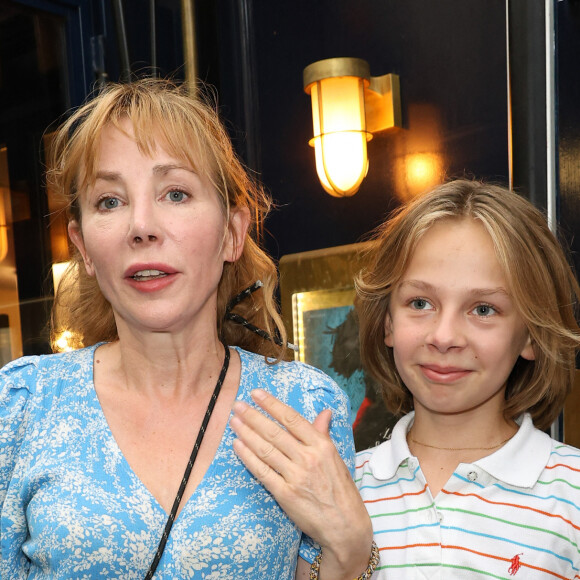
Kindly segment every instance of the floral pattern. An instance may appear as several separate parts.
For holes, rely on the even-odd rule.
[[[0,370],[0,577],[4,580],[25,578],[46,579],[143,578],[154,555],[167,515],[132,471],[112,436],[97,398],[93,383],[93,357],[97,345],[75,352],[17,359]],[[177,518],[155,577],[161,579],[294,578],[297,556],[312,562],[318,548],[309,537],[303,536],[273,498],[245,468],[232,449],[233,434],[228,423],[210,469]],[[333,408],[331,434],[339,452],[353,471],[354,453],[346,396],[332,380],[316,369],[300,363],[267,364],[261,356],[238,349],[242,363],[242,377],[237,398],[251,404],[250,391],[258,387],[269,391],[311,420],[324,408]]]

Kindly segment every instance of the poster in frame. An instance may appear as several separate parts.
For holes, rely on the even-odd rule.
[[[354,314],[353,302],[355,293],[354,288],[336,290],[320,290],[294,293],[293,298],[293,315],[294,335],[298,349],[296,358],[322,370],[334,379],[348,395],[350,403],[350,424],[355,422],[357,412],[365,396],[365,379],[360,360],[358,333],[358,326]]]
[[[358,327],[354,313],[354,275],[362,268],[364,251],[369,244],[361,243],[283,256],[280,262],[280,289],[283,318],[291,340],[297,347],[296,360],[315,366],[333,378],[348,395],[351,403],[350,418],[354,423],[358,409],[364,398],[367,380],[361,366],[358,339]]]

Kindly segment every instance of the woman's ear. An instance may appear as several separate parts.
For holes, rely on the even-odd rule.
[[[238,260],[243,252],[245,239],[250,222],[250,212],[248,207],[235,207],[231,209],[226,241],[224,246],[223,259],[228,262],[234,262]]]
[[[86,271],[89,276],[94,276],[95,273],[93,265],[91,260],[87,253],[84,242],[80,225],[75,219],[68,222],[68,233],[71,240],[79,251],[83,259]]]
[[[384,326],[384,341],[385,345],[392,348],[393,347],[392,330],[392,321],[389,313],[387,312],[385,319]]]

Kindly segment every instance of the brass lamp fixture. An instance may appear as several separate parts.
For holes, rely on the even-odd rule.
[[[306,67],[303,72],[304,91],[311,95],[314,136],[308,143],[315,149],[316,169],[323,188],[331,195],[338,197],[353,196],[359,188],[368,171],[367,143],[372,137],[372,133],[401,125],[400,87],[398,75],[390,74],[371,78],[369,64],[364,60],[356,58],[333,58],[315,62]]]

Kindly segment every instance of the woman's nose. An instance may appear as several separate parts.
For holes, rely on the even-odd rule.
[[[132,205],[131,212],[131,221],[129,225],[128,238],[129,243],[134,244],[141,244],[150,242],[154,242],[160,239],[161,235],[161,225],[156,211],[154,202],[137,202]]]
[[[144,237],[140,235],[135,235],[132,240],[136,243],[140,243],[144,241]],[[148,234],[146,238],[147,240],[152,242],[153,241],[157,240],[157,236],[153,234]]]

